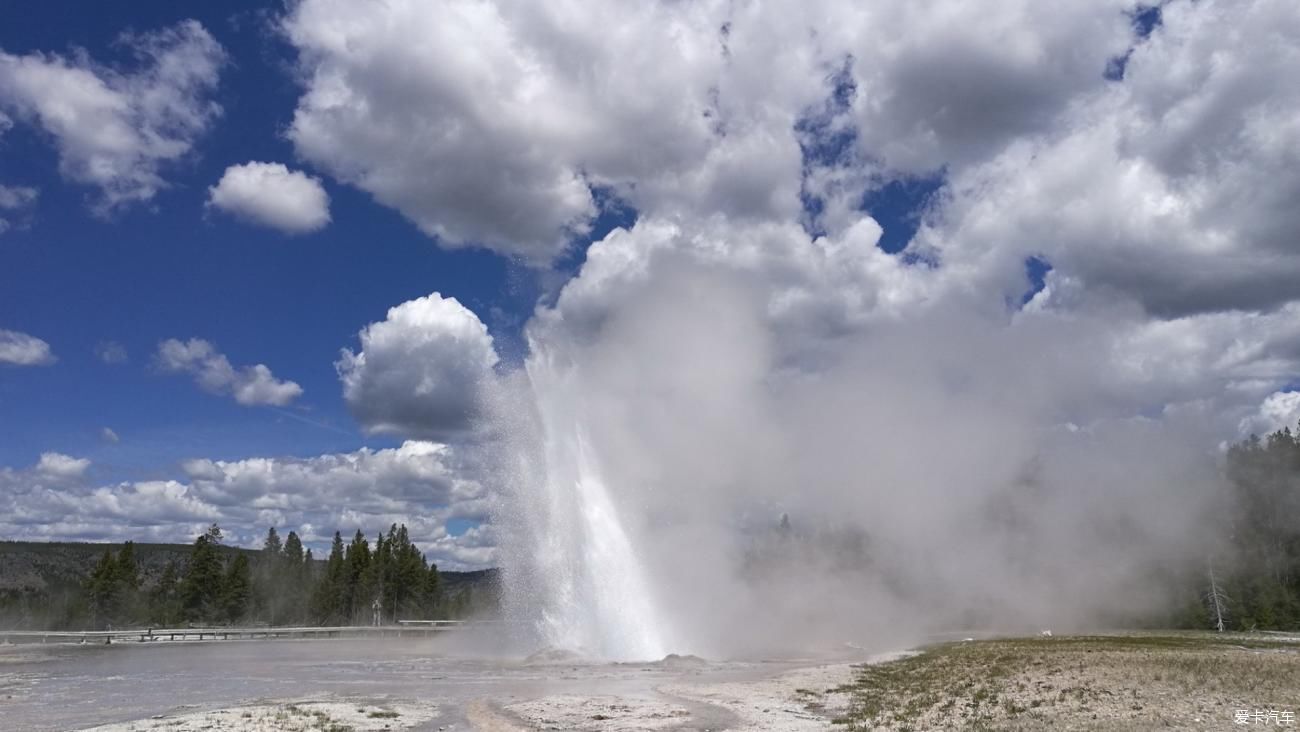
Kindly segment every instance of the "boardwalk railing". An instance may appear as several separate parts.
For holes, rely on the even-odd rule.
[[[0,643],[101,643],[124,642],[285,639],[424,637],[475,626],[493,624],[489,621],[435,620],[434,621],[400,620],[397,625],[313,627],[272,627],[149,628],[129,630],[89,631],[0,631]]]

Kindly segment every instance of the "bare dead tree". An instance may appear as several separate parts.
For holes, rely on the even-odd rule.
[[[1209,581],[1209,590],[1206,594],[1205,599],[1214,612],[1216,630],[1221,633],[1225,631],[1225,623],[1224,619],[1227,596],[1220,589],[1215,574],[1212,561],[1207,561],[1207,565]]]

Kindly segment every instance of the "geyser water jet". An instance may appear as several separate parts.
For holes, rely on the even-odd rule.
[[[537,408],[527,485],[521,492],[519,510],[533,540],[521,550],[532,555],[518,557],[528,568],[529,597],[521,601],[536,605],[529,614],[533,617],[538,641],[550,647],[573,650],[611,660],[654,660],[666,656],[665,627],[619,506],[614,501],[581,422],[582,399],[569,376],[561,372],[554,359],[540,353],[530,360],[527,372]]]

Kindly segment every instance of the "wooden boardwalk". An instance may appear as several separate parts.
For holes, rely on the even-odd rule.
[[[431,621],[398,621],[397,625],[313,627],[276,627],[272,626],[181,628],[146,628],[126,630],[88,631],[42,631],[0,630],[0,643],[7,644],[29,643],[93,643],[179,641],[301,639],[374,638],[423,637],[479,626],[500,624],[491,621],[435,620]]]

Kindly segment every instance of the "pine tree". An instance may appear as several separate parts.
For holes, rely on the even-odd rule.
[[[303,547],[299,537],[294,531],[290,531],[284,543],[282,550],[282,561],[287,567],[294,568],[300,568],[304,561]]]
[[[111,626],[117,619],[121,588],[118,579],[118,565],[111,551],[106,549],[87,580],[86,588],[91,610],[92,622],[95,628],[101,629]]]
[[[178,574],[175,562],[168,562],[163,571],[158,582],[150,593],[149,602],[150,607],[149,617],[151,622],[163,626],[172,626],[179,622],[179,607]]]
[[[310,580],[301,542],[295,531],[290,531],[284,541],[279,562],[282,573],[280,582],[283,587],[284,604],[281,608],[280,622],[291,624],[302,622],[304,618],[305,595],[310,585]]]
[[[222,562],[217,552],[214,536],[219,537],[220,531],[215,524],[208,532],[197,538],[194,544],[186,573],[180,587],[180,599],[183,618],[192,623],[210,623],[220,615],[220,593],[224,579]]]
[[[377,536],[375,547],[371,556],[364,583],[365,590],[364,595],[370,598],[372,611],[366,618],[373,620],[373,605],[375,600],[379,600],[379,622],[383,622],[390,613],[391,607],[390,599],[392,592],[393,576],[392,542],[381,531]]]
[[[370,552],[369,545],[362,532],[358,529],[352,541],[347,548],[345,559],[346,568],[339,603],[347,623],[353,623],[369,608],[373,597],[366,597],[370,589],[367,585],[367,572],[370,562]]]
[[[1228,624],[1238,630],[1300,630],[1300,525],[1294,519],[1300,512],[1300,442],[1299,433],[1284,427],[1262,439],[1254,435],[1230,448],[1227,455],[1228,492],[1221,534],[1228,551],[1222,575],[1217,572],[1217,584],[1226,589]]]
[[[268,535],[264,542],[263,551],[274,556],[278,556],[282,549],[282,544],[275,527],[271,526],[268,530]]]
[[[117,601],[115,625],[132,624],[139,620],[141,598],[139,592],[141,583],[140,570],[135,555],[133,541],[126,541],[117,556],[115,563],[115,574]]]
[[[340,533],[336,531],[327,561],[324,575],[316,585],[312,597],[312,609],[317,623],[324,625],[335,625],[340,621],[342,608],[341,603],[343,590],[346,590],[344,545]]]
[[[138,590],[140,586],[139,566],[135,557],[133,541],[126,541],[119,553],[116,560],[116,569],[117,577],[125,589],[132,591]]]
[[[397,526],[394,536],[395,583],[397,587],[395,613],[404,618],[418,618],[427,617],[433,609],[428,582],[428,568],[424,557],[410,540],[408,531],[405,525]]]
[[[316,563],[311,549],[307,548],[305,552],[301,572],[302,583],[304,588],[313,587],[316,583],[318,573]]]
[[[268,622],[273,626],[281,621],[282,608],[286,601],[285,573],[283,569],[282,544],[274,526],[271,526],[268,531],[258,562],[253,591],[254,602]]]
[[[440,576],[436,564],[429,563],[425,579],[423,597],[423,618],[437,618],[442,609],[442,592]]]
[[[249,562],[246,556],[241,553],[234,559],[222,581],[220,598],[222,613],[225,620],[231,623],[238,623],[247,613],[252,595],[252,587]]]

